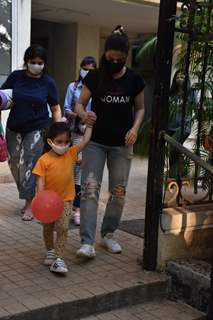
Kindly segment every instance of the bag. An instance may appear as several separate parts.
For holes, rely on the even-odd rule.
[[[3,131],[1,123],[0,125],[0,162],[3,162],[7,160],[8,156],[7,146],[6,141],[3,135]]]
[[[13,94],[13,90],[11,89],[6,89],[2,90],[1,88],[0,93],[0,109],[1,111],[4,110],[10,109],[13,105],[13,100],[12,98]]]

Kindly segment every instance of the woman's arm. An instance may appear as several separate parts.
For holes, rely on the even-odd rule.
[[[37,193],[38,193],[44,190],[44,188],[45,178],[42,176],[36,176],[36,185]]]
[[[59,103],[58,105],[52,106],[51,105],[51,110],[53,118],[54,123],[55,122],[57,122],[61,121],[62,117],[61,109]]]
[[[125,144],[128,145],[132,145],[136,142],[139,128],[140,128],[140,126],[144,117],[144,91],[142,91],[135,97],[134,102],[134,119],[133,126],[127,133],[125,137]]]
[[[85,110],[91,96],[91,91],[84,85],[83,87],[78,101],[77,101],[75,109],[76,109],[78,115],[82,120],[82,122],[92,127],[95,122],[97,117],[95,113],[91,111],[87,112]]]
[[[87,126],[82,140],[80,144],[76,145],[78,150],[78,154],[83,148],[85,148],[89,142],[91,138],[92,132],[92,128],[91,126]]]
[[[65,114],[66,117],[71,120],[72,119],[77,116],[77,113],[72,110],[73,105],[74,93],[74,89],[75,83],[72,83],[68,86],[65,98],[64,106]]]

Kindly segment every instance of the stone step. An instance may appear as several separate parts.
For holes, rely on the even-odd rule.
[[[82,318],[82,320],[140,320],[138,319],[145,320],[166,320],[164,319],[171,320],[203,320],[207,317],[202,313],[183,303],[179,302],[174,302],[166,299],[164,300],[160,300],[137,305],[130,307],[115,310],[108,312],[90,316],[86,318]]]
[[[181,299],[192,306],[204,312],[207,312],[209,302],[210,290],[211,264],[205,261],[191,258],[184,258],[175,260],[167,262],[167,269],[172,278],[171,287],[172,296],[177,299]]]
[[[21,297],[16,297],[16,301],[10,303],[7,309],[4,309],[4,305],[1,305],[0,312],[0,320],[6,320],[10,319],[15,320],[38,320],[42,319],[61,320],[73,320],[99,313],[114,310],[120,308],[155,300],[160,298],[162,299],[166,297],[168,293],[169,278],[163,275],[156,273],[147,273],[142,271],[139,273],[119,279],[119,275],[117,275],[117,279],[108,277],[105,281],[104,277],[101,281],[99,285],[94,286],[94,282],[88,281],[88,289],[84,288],[79,285],[69,289],[69,293],[58,288],[58,296],[62,301],[52,299],[51,290],[49,290],[50,297],[44,296],[44,301],[48,300],[48,304],[44,307],[39,306],[38,302],[38,298],[35,297],[35,301],[31,296],[30,300],[25,294],[25,301],[20,302]],[[23,305],[27,306],[28,310],[22,311],[19,308],[18,301]],[[42,293],[40,293],[40,300],[42,303]],[[10,313],[8,312],[8,308],[10,308]],[[55,294],[55,289],[52,293]]]

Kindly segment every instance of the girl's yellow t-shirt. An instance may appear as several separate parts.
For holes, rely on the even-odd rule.
[[[33,170],[33,174],[44,177],[45,181],[44,190],[54,191],[65,201],[72,201],[75,197],[74,172],[74,165],[77,159],[78,150],[76,146],[72,146],[65,154],[61,155],[53,154],[49,152],[46,153],[39,158]]]

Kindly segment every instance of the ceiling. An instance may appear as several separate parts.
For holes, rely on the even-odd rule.
[[[148,1],[142,0],[50,0],[32,0],[32,18],[61,23],[79,22],[84,24],[96,26],[102,28],[108,28],[113,29],[115,25],[122,24],[129,32],[146,33],[153,33],[157,31],[159,9],[158,4],[159,0],[152,0]]]

